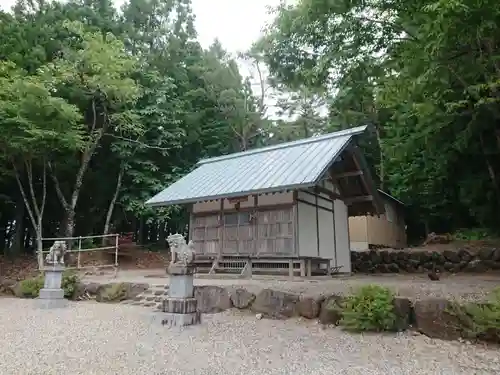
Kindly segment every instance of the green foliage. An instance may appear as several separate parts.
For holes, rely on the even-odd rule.
[[[147,199],[188,172],[199,159],[255,146],[259,141],[262,117],[249,83],[240,75],[236,62],[218,42],[206,50],[197,43],[190,0],[127,0],[118,13],[111,0],[51,2],[36,3],[26,0],[19,0],[12,12],[0,11],[0,127],[0,191],[7,196],[0,198],[0,227],[15,227],[14,238],[25,239],[27,229],[15,214],[27,219],[28,213],[20,207],[23,203],[15,176],[17,172],[37,226],[35,203],[41,208],[42,197],[46,197],[45,211],[41,213],[44,235],[72,234],[74,225],[78,236],[102,232],[105,225],[114,224],[119,231],[141,231],[140,239],[149,236],[156,242],[158,229],[167,223],[171,231],[183,230],[187,216],[181,206],[155,210],[143,204]],[[8,241],[0,241],[0,248],[9,246]],[[20,240],[15,242],[18,250],[23,248]]]
[[[41,289],[43,288],[44,284],[44,275],[40,274],[39,276],[32,278],[25,279],[20,282],[19,295],[20,297],[29,298],[37,298]],[[64,291],[64,297],[69,299],[73,298],[78,285],[79,281],[78,275],[74,272],[70,270],[66,270],[63,274],[61,287]]]
[[[464,330],[465,336],[472,339],[479,339],[493,342],[500,343],[500,288],[496,288],[491,294],[488,301],[484,303],[469,303],[465,305],[461,305],[455,304],[453,308],[450,312],[456,316],[462,324],[460,328]]]
[[[19,296],[25,298],[37,298],[41,289],[43,288],[44,284],[44,279],[42,275],[36,277],[27,279],[20,281],[19,290]]]
[[[346,299],[342,308],[342,318],[339,324],[347,330],[356,331],[381,331],[394,330],[396,325],[396,315],[394,311],[394,294],[388,289],[384,287],[376,285],[369,285],[361,288],[354,294]]]
[[[80,281],[78,276],[77,273],[71,270],[66,270],[63,274],[61,286],[64,291],[64,297],[68,299],[73,299],[78,286],[79,281]]]
[[[280,5],[275,12],[275,18],[258,45],[274,79],[293,90],[322,90],[329,107],[330,129],[372,124],[375,132],[363,145],[381,180],[381,186],[406,203],[409,228],[421,227],[429,232],[452,232],[461,228],[482,227],[498,233],[498,213],[500,209],[500,100],[496,93],[498,85],[500,34],[495,26],[500,20],[500,11],[493,0],[479,2],[464,0],[449,2],[404,1],[398,2],[384,0],[367,2],[341,0],[329,1],[298,0],[294,5]]]
[[[455,231],[452,235],[455,240],[462,241],[472,241],[492,239],[494,236],[489,229],[483,228],[471,228],[469,229],[462,229]]]

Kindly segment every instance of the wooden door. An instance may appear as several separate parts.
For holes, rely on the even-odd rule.
[[[278,255],[291,255],[295,253],[294,243],[293,207],[274,210],[261,211],[257,213],[257,251],[259,254]]]
[[[223,227],[223,248],[222,250],[223,254],[236,255],[240,254],[245,255],[250,255],[255,254],[256,247],[255,236],[255,231],[256,233],[252,212],[248,211],[241,211],[243,212],[228,213],[224,214]]]
[[[221,232],[219,219],[219,215],[205,215],[203,216],[195,216],[193,219],[193,224],[192,237],[196,253],[203,254],[218,254],[220,249],[220,236]]]

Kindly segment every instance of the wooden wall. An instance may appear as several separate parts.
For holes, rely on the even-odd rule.
[[[241,199],[236,203],[230,199],[196,203],[192,208],[190,236],[198,253],[219,253],[231,255],[290,255],[295,253],[295,234],[294,201],[292,192],[252,196]]]
[[[383,197],[386,213],[379,216],[358,216],[349,218],[349,226],[351,246],[352,250],[363,250],[368,249],[370,245],[375,246],[381,246],[395,248],[403,248],[407,246],[406,232],[403,212],[399,204],[389,198]]]
[[[316,189],[309,189],[307,190],[299,191],[297,196],[298,202],[297,208],[298,216],[298,252],[300,256],[306,256],[319,257],[331,260],[331,266],[342,266],[341,272],[351,272],[348,224],[347,207],[343,202],[337,199],[333,200],[328,194],[314,190]],[[331,184],[329,190],[335,188]]]

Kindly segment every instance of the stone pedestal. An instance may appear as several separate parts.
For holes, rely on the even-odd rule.
[[[43,270],[45,275],[44,286],[40,291],[37,301],[40,308],[44,308],[46,309],[67,307],[68,301],[64,297],[64,291],[62,288],[62,276],[65,269],[64,265],[57,264],[45,266]]]
[[[164,317],[162,321],[162,325],[175,326],[185,326],[198,324],[202,321],[200,314],[197,310],[197,302],[194,296],[194,288],[193,284],[194,274],[194,267],[190,265],[173,263],[168,266],[169,282],[169,294],[163,303],[163,307]]]

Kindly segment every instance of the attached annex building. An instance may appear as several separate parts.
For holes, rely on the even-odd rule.
[[[204,261],[208,272],[233,271],[248,275],[256,272],[271,273],[281,272],[301,276],[324,273],[333,267],[343,273],[351,273],[349,227],[349,216],[372,214],[378,215],[384,213],[384,206],[371,177],[364,158],[356,144],[356,137],[366,130],[365,126],[329,134],[228,155],[201,160],[194,170],[146,202],[150,206],[189,205],[190,209],[189,239],[194,241],[199,267]]]

